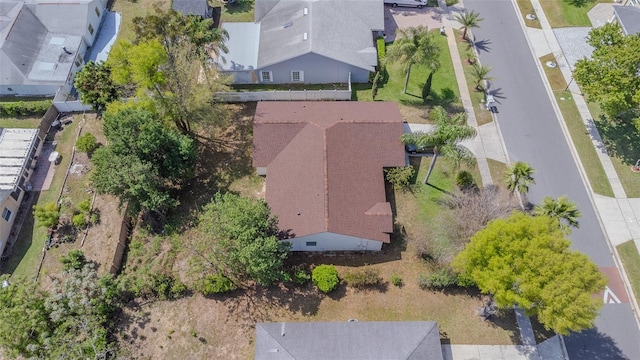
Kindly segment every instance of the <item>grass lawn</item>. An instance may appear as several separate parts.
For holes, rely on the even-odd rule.
[[[38,128],[42,117],[38,116],[26,116],[24,117],[0,117],[0,128]]]
[[[507,168],[506,164],[502,162],[488,158],[487,160],[491,176],[493,181],[495,185],[502,185],[503,183],[504,174]]]
[[[526,19],[526,15],[531,14],[535,14],[533,7],[530,0],[517,0],[517,4],[525,25],[529,27],[541,29],[541,26],[538,19],[530,20]],[[549,0],[552,1],[563,1],[561,0]],[[542,0],[545,1],[550,1],[548,0]]]
[[[613,2],[608,0],[541,0],[540,2],[552,28],[567,27],[588,27],[592,26],[587,14],[597,3],[608,3]]]
[[[30,211],[26,216],[22,228],[14,246],[11,257],[2,265],[2,273],[11,273],[15,276],[19,276],[27,278],[34,276],[42,254],[42,250],[47,236],[47,229],[37,224]],[[47,203],[56,201],[66,172],[71,160],[72,148],[75,142],[75,138],[77,131],[77,127],[82,115],[75,115],[73,122],[55,135],[55,140],[58,144],[56,149],[62,157],[61,163],[56,167],[54,176],[49,190],[39,192],[32,192],[30,196],[35,196],[33,204],[42,206]]]
[[[222,9],[221,20],[224,22],[254,22],[254,1],[248,0],[237,0],[233,3],[228,5],[222,5]],[[222,3],[218,0],[212,0],[216,4],[213,6],[220,6]]]
[[[441,105],[455,111],[460,111],[461,106],[458,89],[452,62],[448,49],[446,36],[435,36],[436,41],[441,48],[440,57],[441,68],[433,75],[431,92],[425,104],[421,96],[423,87],[429,74],[425,65],[414,65],[412,68],[407,94],[403,94],[406,73],[404,67],[397,63],[390,63],[386,65],[387,75],[379,87],[376,100],[397,102],[401,108],[409,108],[409,113],[416,110],[421,114],[426,106],[432,106]],[[353,84],[354,94],[352,100],[363,101],[372,101],[371,84]],[[418,115],[409,119],[405,118],[406,121],[415,122],[425,122]],[[431,31],[438,32],[437,28]],[[388,47],[394,45],[390,43]]]
[[[122,16],[120,30],[119,28],[118,39],[126,39],[132,41],[135,36],[132,22],[133,18],[139,16],[143,17],[154,12],[154,5],[158,5],[164,9],[169,9],[171,5],[171,1],[155,0],[137,0],[133,1],[129,0],[114,0],[110,10],[118,12]]]
[[[457,41],[456,40],[457,47],[460,57],[463,62],[464,72],[466,81],[470,94],[471,100],[478,125],[479,126],[492,122],[493,120],[491,112],[483,109],[481,105],[485,97],[484,92],[476,90],[471,73],[472,71],[472,65],[467,60],[466,52],[469,46],[467,42],[460,40],[462,32],[454,29],[454,33],[456,37]]]
[[[630,282],[637,302],[640,303],[640,255],[636,246],[633,240],[631,240],[617,246],[618,251],[622,260],[628,278]]]
[[[633,198],[640,198],[640,174],[631,172],[630,168],[640,157],[640,134],[627,117],[620,120],[609,121],[602,112],[597,104],[593,103],[588,103],[589,110],[594,119],[599,132],[607,149],[608,153],[627,196]]]
[[[603,167],[599,159],[590,137],[573,99],[574,94],[569,91],[565,91],[567,84],[559,68],[550,68],[544,65],[548,61],[555,61],[553,54],[548,54],[540,58],[541,63],[555,96],[556,100],[582,164],[594,192],[606,196],[613,196],[613,192]]]

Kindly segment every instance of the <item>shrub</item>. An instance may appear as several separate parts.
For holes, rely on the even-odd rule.
[[[84,152],[88,154],[92,154],[98,147],[97,140],[93,134],[89,133],[85,133],[79,137],[76,143],[76,147],[79,151]]]
[[[237,289],[236,285],[228,278],[220,274],[216,274],[214,275],[209,275],[198,281],[195,285],[195,289],[199,292],[204,295],[210,295],[228,292]]]
[[[411,183],[415,174],[415,169],[411,166],[407,166],[405,167],[395,167],[389,168],[384,170],[386,180],[397,188],[407,188]]]
[[[86,227],[88,223],[87,218],[85,214],[79,213],[81,214],[77,214],[72,217],[72,221],[73,225],[77,228],[82,228]]]
[[[394,286],[399,287],[400,287],[403,285],[403,281],[401,277],[397,274],[394,273],[391,277],[391,282]]]
[[[294,269],[291,275],[291,279],[295,284],[302,285],[306,284],[311,278],[311,276],[306,269],[299,267],[298,267]]]
[[[453,286],[463,286],[460,284],[465,284],[465,286],[473,285],[469,279],[461,277],[449,267],[444,267],[436,272],[429,275],[421,274],[418,279],[418,283],[421,289],[425,290],[428,289],[442,289]]]
[[[90,199],[86,199],[78,203],[78,208],[82,213],[87,214],[90,212],[91,202],[91,200]]]
[[[17,116],[25,116],[29,115],[40,116],[44,115],[48,109],[51,105],[51,100],[38,100],[36,101],[28,101],[6,102],[0,102],[0,116],[6,116],[10,117]]]
[[[72,269],[79,270],[83,268],[86,263],[86,258],[81,250],[72,250],[66,256],[61,258],[60,260],[63,265],[63,270],[67,271]]]
[[[378,58],[378,65],[380,68],[380,62],[385,58],[386,52],[386,46],[384,37],[378,37],[376,43]]]
[[[328,293],[334,290],[337,286],[339,282],[338,273],[333,265],[320,265],[313,269],[312,275],[312,279],[313,283],[320,291],[324,293]]]
[[[59,209],[58,205],[54,202],[50,202],[42,206],[34,206],[33,208],[35,217],[40,225],[49,228],[53,227],[57,225],[59,221]]]
[[[344,282],[351,287],[360,288],[374,287],[380,285],[382,281],[379,274],[379,271],[374,269],[366,269],[362,271],[356,271],[348,273],[343,277]]]
[[[468,171],[464,170],[460,170],[456,175],[456,185],[462,190],[470,190],[476,188],[477,188],[477,186],[474,179],[472,174]]]

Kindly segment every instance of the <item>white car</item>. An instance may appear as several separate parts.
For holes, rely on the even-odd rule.
[[[423,6],[427,6],[427,1],[425,0],[384,0],[384,4],[390,5],[394,7],[402,6],[403,7],[413,7],[422,8]]]

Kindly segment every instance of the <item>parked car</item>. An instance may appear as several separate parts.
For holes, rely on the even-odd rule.
[[[423,6],[427,6],[427,1],[425,0],[384,0],[384,4],[390,5],[394,7],[402,6],[403,7],[413,7],[422,8]]]
[[[405,151],[411,154],[424,153],[432,153],[433,151],[433,147],[431,146],[418,147],[417,145],[413,144],[405,144]]]

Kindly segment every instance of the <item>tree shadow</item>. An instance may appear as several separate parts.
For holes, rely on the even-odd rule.
[[[617,360],[628,359],[617,346],[615,340],[609,336],[598,331],[597,328],[582,331],[581,333],[574,333],[563,338],[568,352],[572,358],[579,359],[604,360],[606,359]]]
[[[0,274],[13,274],[16,269],[26,255],[33,243],[33,236],[35,225],[35,221],[31,206],[36,204],[40,195],[40,191],[32,191],[30,192],[25,192],[17,216],[23,216],[23,221],[18,235],[14,240],[12,244],[6,244],[0,263]],[[11,231],[16,231],[16,226],[14,226]],[[46,239],[42,239],[43,245]],[[19,220],[15,219],[14,222]]]
[[[484,40],[474,41],[473,44],[476,48],[478,52],[483,51],[487,53],[489,53],[491,48],[490,47],[489,45],[492,43],[491,41],[487,39],[482,39]]]
[[[595,2],[592,0],[564,0],[565,2],[566,3],[570,5],[575,7],[580,8],[593,4]]]
[[[633,114],[627,114],[613,119],[608,119],[603,116],[599,119],[594,121],[602,137],[603,142],[609,154],[620,159],[627,165],[633,165],[640,157],[640,134],[632,122]]]
[[[447,112],[451,113],[464,112],[464,108],[460,104],[456,103],[459,100],[455,93],[451,88],[444,88],[439,91],[432,91],[428,97],[426,102],[429,107],[440,106],[444,107]]]
[[[253,8],[254,7],[254,3],[253,1],[245,0],[236,0],[225,5],[226,11],[231,14],[242,13],[250,12]]]

